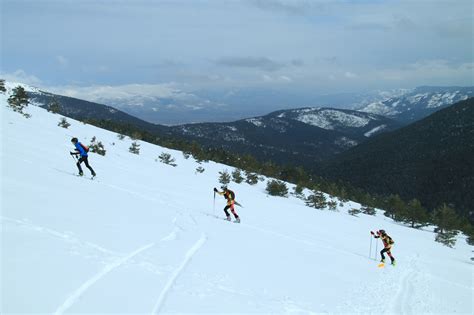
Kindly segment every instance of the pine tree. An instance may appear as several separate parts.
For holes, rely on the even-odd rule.
[[[23,87],[19,86],[17,86],[17,87],[13,89],[13,94],[9,97],[8,102],[9,105],[14,111],[19,112],[23,114],[23,109],[28,106],[29,102],[29,98],[26,92]]]
[[[246,180],[245,180],[247,184],[254,185],[258,183],[259,179],[257,174],[247,171],[245,171]]]
[[[322,209],[326,208],[327,205],[326,198],[322,192],[320,191],[314,191],[312,195],[308,196],[306,200],[306,205],[313,207],[317,209]]]
[[[337,209],[337,201],[333,200],[329,200],[327,203],[327,206],[329,210],[336,211]]]
[[[357,216],[357,214],[361,213],[361,210],[359,209],[353,208],[349,210],[348,211],[348,212],[350,215]]]
[[[232,173],[232,180],[236,183],[240,183],[245,179],[242,176],[242,172],[241,170],[236,168]]]
[[[297,184],[293,189],[293,195],[298,198],[304,198],[304,196],[303,192],[304,188],[301,184]]]
[[[133,142],[132,143],[129,149],[130,154],[131,153],[136,154],[138,155],[140,150],[140,144],[135,141]]]
[[[0,79],[0,92],[5,93],[6,91],[5,85],[5,81],[4,79]]]
[[[405,213],[406,204],[405,203],[400,197],[399,195],[390,195],[387,201],[387,203],[386,210],[384,214],[389,217],[399,222],[402,218],[404,212]]]
[[[445,204],[443,204],[434,210],[432,218],[433,219],[433,223],[437,225],[437,228],[434,229],[437,234],[435,240],[449,247],[453,247],[456,242],[456,238],[455,238],[458,233],[456,229],[459,225],[459,221],[456,214],[454,210]]]
[[[404,222],[410,224],[412,228],[418,228],[428,223],[429,219],[429,215],[426,209],[422,206],[420,200],[414,199],[410,201],[405,209],[405,211],[402,215]]]
[[[54,99],[48,104],[47,111],[50,112],[55,113],[55,114],[60,112],[61,110],[61,106],[57,100],[56,98],[52,98]]]
[[[157,158],[163,163],[175,167],[178,165],[175,163],[175,159],[168,153],[162,152],[160,156]]]
[[[266,192],[267,191],[269,195],[276,196],[286,197],[288,193],[288,189],[285,183],[281,181],[277,180],[271,180],[267,182]]]
[[[184,151],[182,152],[183,156],[186,160],[189,159],[192,154],[190,154],[192,153],[188,151]]]
[[[65,117],[61,117],[59,122],[58,125],[58,126],[62,127],[66,129],[69,129],[67,128],[71,125],[70,124],[66,119]]]
[[[224,170],[219,172],[219,183],[221,183],[223,185],[227,185],[229,184],[231,180],[231,176],[229,174],[227,170]]]
[[[372,215],[372,216],[376,214],[376,212],[375,208],[368,206],[362,206],[361,208],[361,212],[367,215]]]
[[[91,139],[91,142],[89,146],[90,151],[94,153],[96,153],[100,155],[105,156],[106,152],[104,145],[99,140],[98,142],[95,136]]]

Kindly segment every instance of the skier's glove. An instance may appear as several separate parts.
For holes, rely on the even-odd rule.
[[[74,155],[76,153],[70,152],[70,155]]]
[[[369,232],[373,235],[375,235],[373,231],[371,231]]]
[[[214,192],[218,192],[219,191],[215,188],[214,187]]]

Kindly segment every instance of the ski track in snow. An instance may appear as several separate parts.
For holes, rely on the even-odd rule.
[[[101,271],[81,285],[78,289],[71,294],[61,306],[59,306],[55,313],[57,315],[62,314],[72,306],[82,295],[85,292],[95,283],[105,276],[113,270],[121,266],[129,260],[142,252],[147,250],[155,245],[155,242],[150,244],[146,245],[139,248],[128,255],[108,265]]]
[[[83,241],[78,238],[72,233],[61,232],[45,227],[34,224],[26,220],[21,220],[0,216],[0,221],[10,222],[22,227],[35,231],[48,234],[63,241],[71,243],[77,245],[81,247],[90,248],[98,251],[104,254],[115,256],[123,256],[116,252],[107,249],[99,245],[92,243],[88,241]]]
[[[205,243],[207,240],[207,236],[204,234],[202,234],[201,237],[187,252],[179,267],[173,273],[164,287],[152,311],[152,314],[158,314],[164,303],[167,295],[173,286],[179,276],[193,257]]]

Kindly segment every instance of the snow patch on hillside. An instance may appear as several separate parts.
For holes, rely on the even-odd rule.
[[[261,118],[249,118],[251,119],[246,119],[245,121],[254,125],[258,127],[260,127],[264,126],[264,123],[263,123]]]
[[[365,137],[371,137],[373,134],[377,133],[382,130],[386,128],[388,126],[384,124],[379,126],[378,126],[365,133],[364,134]]]
[[[363,117],[358,116],[345,113],[341,111],[328,109],[323,109],[313,113],[300,113],[295,119],[304,123],[322,128],[328,130],[334,130],[336,124],[341,125],[347,127],[363,127],[367,125],[370,121],[370,119]]]

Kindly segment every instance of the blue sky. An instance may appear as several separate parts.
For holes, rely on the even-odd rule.
[[[243,87],[299,88],[316,90],[325,93],[413,87],[420,85],[473,85],[473,1],[461,0],[338,0],[275,0],[193,1],[175,0],[171,1],[57,0],[1,0],[1,77],[61,91],[84,91],[98,87],[145,86],[147,91],[172,87],[177,90],[220,89]]]

